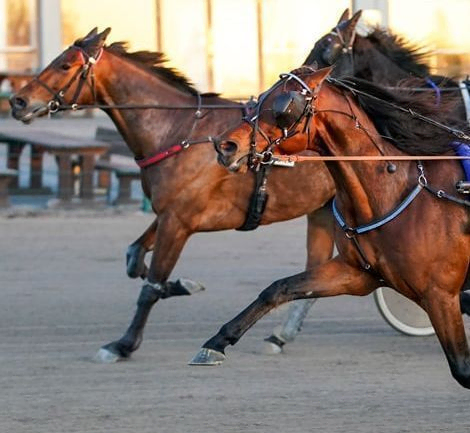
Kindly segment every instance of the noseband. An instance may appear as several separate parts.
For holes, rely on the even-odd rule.
[[[243,121],[249,124],[252,129],[250,140],[250,149],[248,155],[248,168],[258,171],[261,165],[292,165],[285,162],[277,161],[273,156],[275,147],[279,146],[282,142],[297,134],[296,128],[302,121],[306,121],[302,133],[309,132],[309,121],[314,112],[312,103],[316,97],[308,85],[298,76],[293,73],[285,73],[280,75],[280,80],[276,83],[267,91],[260,96],[255,112],[254,116],[250,117],[244,117]],[[300,84],[302,88],[301,92],[296,92],[305,104],[301,109],[301,113],[295,117],[290,125],[276,125],[282,130],[282,135],[276,138],[272,139],[259,127],[259,120],[262,105],[271,94],[283,84],[284,88],[291,79]],[[257,151],[257,139],[258,133],[265,140],[267,144],[261,152]],[[278,98],[286,94],[285,90]]]
[[[77,101],[85,85],[87,82],[91,90],[93,99],[96,100],[96,91],[95,80],[93,71],[93,67],[99,60],[103,51],[102,47],[96,54],[92,56],[87,53],[80,47],[74,45],[70,47],[78,50],[83,62],[67,83],[59,90],[55,91],[37,76],[32,80],[35,81],[44,88],[52,95],[52,99],[47,104],[49,114],[50,113],[54,113],[62,109],[70,108],[75,111],[78,108]],[[70,105],[66,103],[64,96],[77,79],[79,80]],[[88,77],[90,77],[90,84],[88,81]]]

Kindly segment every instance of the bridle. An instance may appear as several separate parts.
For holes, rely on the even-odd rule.
[[[260,153],[256,153],[256,141],[250,140],[250,152],[260,160],[259,164],[277,165],[278,161],[295,162],[288,157],[273,156],[273,147],[280,145],[283,141],[296,134],[296,126],[305,118],[307,123],[310,123],[310,117],[318,113],[330,112],[346,116],[355,122],[355,128],[363,131],[382,156],[378,157],[370,156],[357,157],[349,160],[382,160],[389,161],[398,158],[384,154],[383,149],[370,133],[359,121],[353,110],[348,98],[344,95],[344,90],[348,90],[353,94],[357,94],[378,100],[398,110],[405,112],[411,116],[445,130],[456,137],[470,142],[470,137],[461,131],[438,122],[432,119],[388,101],[382,100],[372,95],[354,88],[349,81],[336,79],[329,77],[325,80],[337,86],[346,99],[350,109],[350,113],[332,109],[317,110],[313,104],[321,85],[310,91],[311,96],[308,102],[308,111],[304,111],[283,136],[270,140],[266,133],[261,134],[268,143],[268,148]],[[406,156],[401,159],[416,160],[418,173],[416,185],[401,202],[396,205],[394,209],[385,215],[368,223],[354,227],[348,224],[338,208],[334,198],[332,205],[334,218],[348,239],[353,242],[358,252],[361,264],[365,270],[374,272],[357,238],[358,235],[364,234],[383,226],[396,218],[411,204],[421,191],[425,190],[438,199],[447,201],[470,208],[470,201],[459,198],[441,189],[437,189],[428,184],[421,159],[430,159],[430,157],[416,156]],[[296,157],[296,160],[329,160],[348,160],[348,157],[312,157]],[[435,159],[461,159],[463,157],[435,156]],[[293,78],[295,74],[281,74],[281,80]],[[297,81],[301,83],[303,88],[308,85],[297,76]],[[252,137],[256,135],[257,130],[253,129]],[[273,92],[274,88],[270,88],[269,94]],[[304,130],[308,128],[305,124]],[[268,157],[265,152],[269,152]],[[380,136],[384,138],[391,138]]]
[[[354,55],[353,46],[355,41],[356,35],[356,29],[355,26],[352,35],[348,43],[346,41],[341,31],[341,24],[339,24],[326,36],[331,36],[335,37],[340,40],[334,43],[330,53],[326,58],[322,55],[323,59],[329,66],[333,66],[338,60],[341,55],[347,55],[350,61],[353,72],[354,70]]]
[[[300,123],[305,122],[301,133],[310,133],[309,126],[311,117],[314,113],[312,104],[316,97],[316,92],[311,90],[309,86],[297,75],[293,73],[285,73],[280,75],[280,80],[269,89],[261,95],[255,109],[255,114],[249,117],[245,116],[242,120],[250,125],[251,129],[250,140],[250,147],[247,155],[249,168],[256,171],[263,165],[290,165],[275,160],[274,155],[274,148],[279,146],[282,142],[292,137],[298,133],[297,127]],[[289,81],[293,81],[301,85],[301,91],[292,91],[288,92],[284,91],[280,96],[287,94],[287,98],[284,96],[284,100],[280,101],[278,95],[273,102],[273,107],[279,102],[278,110],[273,109],[273,114],[276,120],[277,125],[281,131],[281,135],[275,138],[270,138],[268,134],[260,127],[259,122],[263,104],[271,94],[281,86],[285,89]],[[267,144],[262,151],[257,151],[257,137],[259,134]],[[280,119],[284,116],[283,123],[280,124]],[[306,69],[314,70],[309,67],[303,67]],[[288,118],[293,113],[294,117]]]
[[[77,69],[64,86],[57,91],[55,91],[38,76],[31,80],[36,82],[53,96],[47,103],[47,113],[52,114],[59,111],[72,110],[74,111],[82,109],[98,108],[103,109],[154,109],[195,110],[194,115],[194,120],[186,138],[164,150],[145,157],[136,159],[136,163],[142,168],[153,165],[186,149],[195,144],[214,142],[210,136],[195,140],[190,138],[194,131],[199,120],[205,117],[209,112],[203,113],[203,109],[209,110],[218,109],[235,109],[242,110],[245,114],[250,106],[241,103],[221,105],[203,105],[202,100],[202,96],[200,92],[196,92],[196,105],[183,105],[179,106],[155,104],[99,104],[97,100],[96,84],[95,75],[93,69],[100,59],[103,52],[103,48],[101,48],[93,55],[88,54],[84,49],[73,44],[70,48],[78,50],[82,60],[82,65]],[[86,84],[90,88],[92,95],[92,104],[78,104],[77,102]],[[67,92],[78,79],[78,83],[70,103],[64,99]]]
[[[47,103],[48,113],[54,113],[60,110],[66,110],[69,106],[72,110],[76,110],[78,107],[77,101],[85,85],[88,84],[92,94],[93,101],[96,101],[96,87],[95,78],[93,70],[93,66],[98,62],[103,52],[103,48],[101,48],[93,55],[88,54],[85,50],[73,44],[70,48],[77,49],[82,60],[82,64],[63,87],[59,90],[55,91],[37,76],[32,80],[35,81],[52,95],[52,99]],[[64,100],[65,95],[71,87],[78,79],[78,84],[71,101],[69,104]],[[88,82],[88,77],[90,77],[90,82]]]

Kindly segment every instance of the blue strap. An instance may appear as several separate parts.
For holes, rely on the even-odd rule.
[[[395,209],[382,218],[367,224],[358,226],[354,228],[347,225],[347,224],[337,208],[336,203],[336,198],[333,199],[332,208],[333,214],[338,224],[343,230],[348,232],[352,235],[366,233],[382,226],[391,221],[403,212],[422,190],[423,186],[418,183],[414,189],[410,193]]]
[[[435,90],[436,94],[436,106],[439,106],[441,101],[441,93],[440,89],[430,78],[426,78],[425,80],[428,85]]]

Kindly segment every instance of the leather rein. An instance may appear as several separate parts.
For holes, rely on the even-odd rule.
[[[470,159],[466,156],[436,155],[423,156],[403,155],[385,155],[380,146],[375,141],[367,129],[362,126],[357,118],[353,113],[351,104],[346,97],[351,113],[334,110],[317,110],[313,105],[320,86],[313,90],[299,77],[292,73],[281,75],[281,80],[272,87],[267,93],[271,93],[280,86],[280,82],[289,80],[295,77],[296,81],[301,84],[302,89],[308,89],[311,97],[307,98],[307,106],[299,117],[288,130],[284,130],[282,136],[271,140],[265,132],[261,132],[258,122],[261,108],[257,106],[256,119],[250,121],[253,129],[250,141],[250,153],[251,159],[257,161],[257,168],[282,162],[293,164],[300,161],[369,161],[416,160],[418,172],[417,183],[411,192],[391,211],[384,216],[368,223],[355,227],[349,226],[336,205],[336,198],[332,202],[332,208],[334,217],[337,223],[344,232],[346,237],[353,242],[359,254],[361,263],[365,270],[374,272],[356,236],[375,230],[398,217],[414,200],[424,188],[436,198],[446,200],[470,208],[470,201],[456,197],[440,189],[436,189],[429,185],[425,175],[421,160],[453,160]],[[289,138],[296,134],[295,129],[304,119],[306,123],[303,128],[304,132],[308,129],[311,117],[320,112],[332,112],[346,116],[355,121],[355,127],[362,130],[369,138],[381,155],[377,156],[327,156],[273,155],[273,149]],[[328,77],[327,80],[331,83],[354,94],[359,94],[379,101],[394,108],[407,113],[411,116],[445,130],[459,139],[470,141],[470,137],[462,131],[450,127],[413,111],[353,88],[348,81]],[[269,145],[261,152],[257,152],[256,136],[258,132]],[[265,96],[258,101],[259,106],[264,102],[267,96]]]
[[[242,110],[244,116],[249,108],[249,104],[203,105],[201,94],[196,92],[197,105],[180,105],[148,104],[98,104],[96,96],[96,84],[93,68],[99,61],[103,52],[103,48],[100,48],[94,55],[90,55],[80,47],[73,45],[69,48],[77,49],[82,59],[82,64],[63,87],[59,90],[55,91],[37,76],[33,80],[47,90],[52,96],[51,100],[47,103],[48,114],[52,114],[57,112],[70,110],[74,111],[86,109],[147,109],[182,110],[195,110],[193,123],[187,138],[178,143],[173,145],[166,149],[136,160],[137,165],[141,168],[145,168],[158,163],[177,154],[195,144],[206,143],[214,143],[211,136],[196,140],[189,139],[196,127],[197,121],[205,117],[202,110],[235,109]],[[86,84],[92,92],[93,104],[77,104],[77,100]],[[78,79],[78,83],[73,95],[71,103],[66,103],[64,97],[67,92]]]

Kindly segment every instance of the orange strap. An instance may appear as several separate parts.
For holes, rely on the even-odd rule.
[[[333,161],[394,161],[403,160],[407,161],[418,160],[461,160],[470,159],[470,156],[438,155],[391,155],[351,156],[324,156],[318,155],[314,156],[300,155],[276,155],[272,158],[276,161],[281,161],[293,163],[307,161],[320,161],[324,162]]]

